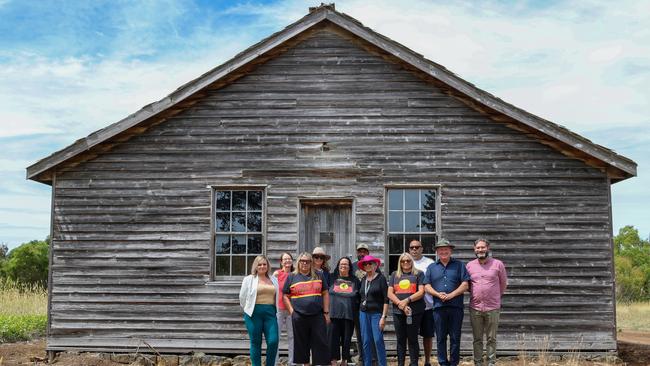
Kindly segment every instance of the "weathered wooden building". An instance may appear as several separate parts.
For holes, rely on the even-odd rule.
[[[355,243],[369,243],[373,253],[392,262],[410,237],[420,237],[431,254],[434,241],[442,235],[457,244],[456,256],[471,259],[473,240],[482,235],[493,240],[496,255],[506,263],[511,279],[504,303],[499,337],[501,350],[538,349],[540,340],[548,336],[551,349],[615,350],[615,314],[610,185],[636,175],[636,163],[563,128],[515,107],[479,89],[413,51],[369,29],[330,6],[320,6],[306,16],[179,89],[172,94],[28,167],[27,178],[52,185],[52,227],[48,351],[75,349],[122,351],[146,348],[144,342],[162,352],[244,352],[249,348],[236,293],[254,255],[265,253],[276,263],[281,251],[299,252],[320,244],[335,256],[352,255]],[[463,349],[469,351],[470,332],[465,331]]]

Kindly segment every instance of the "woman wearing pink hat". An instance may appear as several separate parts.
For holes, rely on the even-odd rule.
[[[364,358],[363,361],[364,366],[372,366],[372,348],[371,343],[375,345],[378,366],[386,366],[386,354],[383,336],[383,331],[385,324],[388,311],[388,288],[386,279],[382,274],[377,272],[377,269],[382,262],[369,254],[358,262],[358,267],[367,273],[362,280],[360,290],[360,308],[359,319],[362,337]]]

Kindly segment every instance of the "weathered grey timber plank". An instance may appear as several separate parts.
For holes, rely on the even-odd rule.
[[[53,236],[52,332],[48,349],[100,348],[109,349],[136,349],[139,337],[163,351],[212,349],[217,352],[246,352],[248,345],[237,297],[242,278],[210,281],[210,185],[266,184],[266,252],[275,266],[281,251],[297,251],[299,197],[355,197],[355,241],[367,243],[379,257],[384,257],[384,186],[392,184],[434,184],[442,186],[442,233],[457,244],[456,256],[465,261],[473,258],[471,247],[476,236],[492,238],[495,255],[504,260],[512,279],[505,296],[499,343],[506,349],[537,348],[538,339],[518,339],[549,334],[556,349],[572,349],[582,336],[581,350],[606,350],[616,346],[610,331],[613,320],[612,275],[607,224],[610,217],[605,172],[568,157],[527,135],[498,124],[391,63],[363,63],[365,50],[328,33],[316,33],[325,41],[311,40],[277,58],[276,66],[265,65],[243,76],[233,88],[214,89],[188,109],[103,154],[57,175],[53,215],[56,230]],[[349,52],[349,64],[332,65],[332,56],[313,47],[327,43],[340,56]],[[388,347],[394,350],[393,327],[387,326]],[[462,346],[469,349],[467,318]],[[268,92],[266,82],[275,85],[277,92]],[[407,82],[384,91],[380,87]],[[351,85],[356,80],[368,90]]]

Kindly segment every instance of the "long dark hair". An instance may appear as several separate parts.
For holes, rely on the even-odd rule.
[[[345,257],[342,257],[337,261],[336,266],[332,274],[332,279],[334,280],[340,277],[339,268],[339,266],[342,260],[346,260],[349,262],[349,266],[350,268],[348,273],[348,277],[354,276],[354,271],[352,267],[352,262],[351,258],[347,257],[343,256]]]
[[[287,252],[283,252],[280,257],[280,270],[283,270],[283,265],[282,263],[284,255],[288,255],[291,259],[292,260],[292,264],[290,270],[290,272],[294,272],[295,270],[294,263],[294,259],[291,253]]]

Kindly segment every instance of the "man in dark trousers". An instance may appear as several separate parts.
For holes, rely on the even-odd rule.
[[[463,262],[452,258],[453,245],[446,239],[442,238],[435,245],[437,260],[428,266],[425,278],[425,291],[433,296],[433,311],[438,360],[439,366],[458,366],[460,359],[460,342],[463,317],[463,294],[468,288],[469,275]],[[450,355],[447,354],[447,337],[449,337],[450,347]]]

